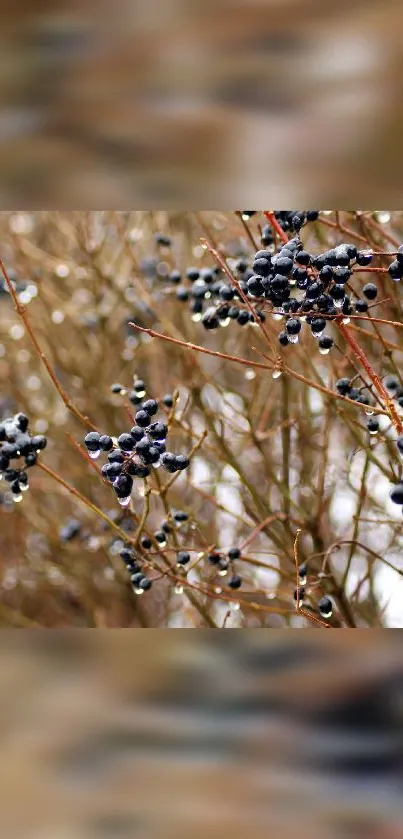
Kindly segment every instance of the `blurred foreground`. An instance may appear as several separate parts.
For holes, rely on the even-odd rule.
[[[403,668],[399,633],[288,633],[245,631],[238,633],[146,633],[138,636],[121,631],[104,633],[2,633],[0,646],[2,741],[0,792],[0,834],[8,839],[180,839],[184,837],[264,837],[272,831],[286,839],[297,835],[325,839],[399,839],[403,830],[402,745]]]
[[[2,11],[0,93],[0,205],[7,209],[23,207],[89,208],[146,206],[197,207],[256,205],[270,205],[399,206],[402,165],[400,152],[402,67],[401,37],[402,4],[397,0],[324,3],[319,0],[253,0],[247,2],[177,0],[122,2],[75,3],[19,0]]]

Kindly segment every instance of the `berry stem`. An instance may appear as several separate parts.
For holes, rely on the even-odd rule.
[[[9,292],[17,312],[23,322],[36,353],[38,357],[45,367],[58,393],[67,409],[85,426],[90,429],[96,431],[96,427],[92,424],[88,417],[83,416],[70,400],[67,393],[59,382],[53,369],[39,345],[26,313],[26,309],[20,302],[8,274],[2,259],[0,255],[0,268],[2,272]]]
[[[280,225],[275,216],[274,211],[270,210],[268,211],[264,211],[264,215],[269,222],[272,227],[276,232],[282,241],[284,243],[288,242],[288,238],[286,234]]]
[[[393,402],[390,398],[381,380],[372,367],[366,355],[348,329],[342,322],[338,322],[337,327],[349,345],[357,359],[360,361],[374,385],[375,389],[385,405],[392,423],[399,434],[403,432],[403,425]]]

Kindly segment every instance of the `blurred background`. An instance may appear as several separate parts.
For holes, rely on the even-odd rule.
[[[306,618],[295,614],[294,593],[296,582],[294,539],[300,528],[299,559],[310,563],[306,604],[317,614],[317,603],[325,593],[335,600],[334,626],[402,626],[402,561],[401,508],[389,500],[390,486],[398,480],[402,466],[387,418],[380,415],[380,434],[368,435],[365,411],[327,396],[314,386],[332,388],[340,376],[354,377],[360,387],[356,360],[338,338],[330,355],[320,356],[309,330],[304,329],[299,343],[280,351],[291,372],[273,380],[271,370],[253,366],[265,361],[268,347],[259,329],[234,323],[209,333],[176,294],[178,286],[169,280],[171,269],[179,271],[187,288],[186,268],[212,269],[215,258],[200,246],[202,235],[214,243],[232,266],[250,261],[259,245],[265,219],[262,213],[212,212],[4,212],[0,217],[0,250],[37,340],[72,403],[102,432],[117,435],[131,429],[134,408],[129,399],[134,378],[144,379],[149,396],[178,395],[168,440],[171,451],[185,454],[196,446],[189,470],[175,477],[163,505],[154,480],[145,532],[157,532],[170,511],[186,511],[188,522],[167,537],[167,546],[144,555],[160,568],[173,566],[178,546],[191,554],[191,569],[185,577],[159,578],[145,597],[134,596],[119,553],[126,539],[132,539],[146,502],[136,480],[131,511],[123,512],[110,488],[83,455],[84,428],[64,405],[33,347],[3,283],[0,287],[0,418],[22,409],[29,415],[32,432],[48,436],[48,446],[39,459],[57,478],[36,467],[30,470],[30,489],[20,505],[12,502],[5,480],[0,486],[0,625],[28,627],[280,627],[309,625]],[[325,212],[301,230],[303,241],[314,254],[339,241],[356,237],[357,245],[387,252],[376,259],[379,266],[389,265],[394,242],[403,241],[402,212]],[[401,375],[402,338],[399,327],[352,321],[349,328],[380,375]],[[368,277],[377,279],[379,302],[371,312],[400,324],[403,320],[401,288],[387,273],[354,273],[353,284],[358,293]],[[211,544],[223,551],[242,546],[242,558],[233,568],[244,580],[241,590],[230,593],[227,575],[220,575],[205,558]],[[246,361],[243,365],[154,339],[129,327],[129,321]],[[276,346],[282,324],[268,315],[265,325]],[[112,383],[121,383],[127,395],[112,394]],[[84,503],[70,491],[82,493]],[[94,506],[109,519],[101,519]]]
[[[151,839],[209,835],[215,839],[224,835],[262,837],[273,831],[286,838],[297,835],[325,839],[399,839],[403,828],[402,763],[402,699],[403,677],[400,632],[297,633],[245,631],[239,633],[185,632],[160,633],[107,632],[2,633],[0,643],[2,760],[0,774],[0,831],[8,839]]]
[[[251,0],[247,3],[219,0],[197,3],[192,0],[140,0],[129,2],[74,3],[19,0],[3,9],[0,42],[2,65],[0,76],[0,203],[6,209],[25,207],[58,208],[202,207],[252,205],[286,206],[290,203],[325,206],[399,206],[402,54],[401,47],[402,6],[399,0],[351,0],[334,4],[311,0]]]

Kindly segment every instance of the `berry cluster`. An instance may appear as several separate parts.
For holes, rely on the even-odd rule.
[[[46,447],[47,441],[43,435],[30,435],[29,430],[29,419],[25,414],[19,413],[12,417],[5,418],[0,424],[0,480],[4,479],[9,484],[14,502],[22,501],[22,493],[29,489],[28,476],[26,470],[36,464],[38,453]],[[23,466],[20,460],[24,461]]]
[[[137,594],[141,594],[149,590],[152,586],[153,580],[148,577],[144,570],[144,558],[129,544],[123,547],[119,552],[121,558],[129,574],[133,590]],[[161,523],[160,527],[153,535],[154,540],[159,548],[163,549],[167,543],[167,536],[171,533],[173,528],[181,528],[186,521],[187,523],[189,516],[185,511],[176,511],[172,518],[172,522],[164,521]],[[181,549],[177,554],[176,563],[178,568],[182,568],[190,562],[190,553]],[[144,534],[139,542],[143,553],[149,551],[153,546],[153,539]],[[182,587],[176,586],[177,591]]]
[[[230,570],[231,574],[228,584],[229,588],[236,590],[240,588],[242,584],[242,578],[234,571],[234,561],[241,559],[241,552],[239,548],[235,547],[229,549],[226,555],[224,555],[218,551],[211,551],[207,556],[208,562],[216,569],[219,576],[225,577]]]
[[[135,399],[138,409],[135,415],[135,424],[129,432],[124,432],[117,438],[96,432],[89,432],[84,440],[89,456],[95,460],[103,451],[107,456],[107,462],[103,466],[101,471],[105,480],[111,483],[121,506],[128,506],[133,486],[133,478],[147,478],[151,473],[151,469],[162,466],[169,474],[185,470],[189,465],[189,458],[181,454],[175,454],[166,450],[166,440],[168,432],[168,425],[160,420],[153,420],[159,409],[159,403],[154,399],[143,399],[146,394],[145,384],[139,380],[134,383],[131,401]],[[120,385],[111,387],[115,391]]]
[[[285,319],[284,328],[278,336],[280,344],[284,347],[298,342],[303,321],[309,325],[312,335],[318,339],[319,353],[328,354],[333,345],[333,338],[325,332],[327,321],[341,316],[344,323],[348,323],[350,315],[366,313],[370,301],[377,299],[378,287],[372,282],[364,284],[361,298],[347,287],[353,271],[369,265],[374,257],[371,251],[358,250],[354,244],[344,243],[318,254],[308,252],[301,241],[299,230],[317,212],[299,213],[292,211],[281,211],[275,214],[283,229],[298,230],[295,236],[275,250],[272,234],[269,243],[265,237],[266,248],[256,252],[250,265],[247,259],[239,259],[233,267],[236,284],[225,278],[221,267],[205,268],[187,268],[184,279],[176,268],[169,273],[168,282],[176,287],[175,294],[179,301],[188,303],[193,321],[202,323],[206,330],[214,330],[233,321],[240,326],[265,320],[268,311],[279,319]],[[398,258],[394,263],[403,277],[403,248],[397,254]]]
[[[304,605],[306,594],[306,588],[308,576],[308,568],[306,563],[299,566],[298,576],[299,578],[299,588],[294,590],[294,601],[297,603],[298,598],[298,608]],[[321,617],[328,620],[333,614],[333,605],[331,599],[325,595],[318,601],[318,610]]]

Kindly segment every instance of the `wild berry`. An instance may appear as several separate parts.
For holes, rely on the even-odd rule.
[[[326,619],[331,617],[333,610],[333,606],[332,602],[330,598],[326,596],[321,598],[318,604],[318,608],[321,616]]]
[[[187,564],[190,560],[190,556],[189,552],[183,551],[182,551],[178,553],[177,558],[177,564],[182,566]]]
[[[363,286],[362,291],[364,295],[368,300],[372,300],[376,299],[378,293],[378,289],[376,285],[372,283],[368,283]]]
[[[173,397],[169,394],[168,394],[163,397],[162,401],[165,407],[170,408],[174,407],[173,406]]]
[[[174,515],[174,520],[179,523],[182,523],[188,520],[189,516],[186,512],[182,511],[177,511]]]
[[[150,422],[150,416],[147,411],[143,410],[139,410],[135,415],[135,420],[138,426],[144,428],[148,426]]]
[[[135,380],[133,387],[133,388],[140,397],[142,397],[145,395],[146,391],[145,383],[141,380]]]
[[[135,444],[133,437],[130,433],[122,433],[118,439],[118,443],[119,447],[125,451],[133,451]]]
[[[357,253],[356,260],[357,264],[361,266],[365,266],[369,265],[372,261],[373,257],[372,253],[368,251],[360,251]]]
[[[149,399],[145,401],[144,401],[142,405],[142,410],[144,410],[151,416],[155,415],[158,411],[158,402],[154,399]]]
[[[150,549],[152,546],[152,542],[150,538],[146,536],[143,536],[141,540],[141,547],[146,550]]]
[[[157,542],[163,546],[167,545],[166,544],[166,534],[161,530],[162,531],[157,531],[153,534]]]
[[[147,434],[154,440],[159,440],[163,439],[167,436],[168,428],[166,424],[160,421],[156,421],[150,425],[147,429]]]
[[[388,269],[389,274],[394,281],[400,281],[403,276],[403,262],[401,262],[397,260],[393,260]]]
[[[305,588],[303,587],[298,587],[300,588],[294,590],[294,595],[293,593],[294,600],[297,604],[298,606],[302,606],[305,596]],[[298,604],[297,601],[297,597],[298,599]]]
[[[113,443],[112,438],[108,435],[101,435],[99,439],[99,445],[101,450],[105,452],[110,452],[113,447]]]
[[[367,428],[370,434],[375,435],[379,430],[379,420],[373,417],[370,417],[367,421]]]
[[[390,492],[390,499],[396,504],[403,505],[403,483],[399,483],[394,486]]]
[[[319,347],[319,351],[321,354],[325,354],[329,353],[329,352],[332,347],[334,342],[331,336],[325,335],[318,339],[320,340],[318,341]]]
[[[211,551],[213,552],[208,553],[207,558],[209,563],[214,566],[218,566],[221,557],[220,553],[216,551]]]
[[[282,346],[286,346],[290,343],[288,334],[284,331],[282,331],[281,333],[280,331],[278,338],[279,342]]]
[[[232,560],[236,560],[240,558],[241,554],[240,548],[234,547],[230,549],[229,548],[228,555],[227,553],[229,559]]]
[[[348,378],[340,378],[336,383],[336,388],[340,395],[347,395],[351,388],[350,381]]]
[[[119,499],[126,499],[131,493],[133,486],[133,480],[131,476],[124,473],[119,475],[113,485],[115,492]]]
[[[359,313],[365,313],[368,309],[368,305],[367,301],[363,300],[357,300],[355,303],[355,311]]]
[[[137,443],[144,438],[145,434],[144,430],[138,426],[135,426],[131,429],[130,434],[135,442],[136,443]]]
[[[235,574],[233,574],[230,578],[228,582],[228,585],[231,589],[236,590],[240,588],[242,584],[242,579],[239,575]]]
[[[112,393],[117,394],[121,394],[125,392],[126,390],[123,385],[122,385],[118,383],[115,383],[111,385],[110,389]]]
[[[138,585],[141,590],[146,591],[150,590],[152,586],[152,581],[148,578],[143,576]]]

